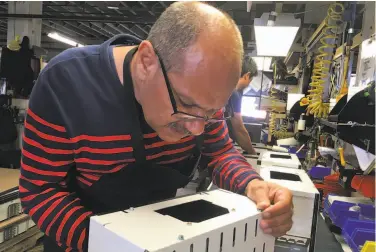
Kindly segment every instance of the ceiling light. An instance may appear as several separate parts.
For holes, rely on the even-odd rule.
[[[252,58],[256,63],[258,70],[263,71],[273,71],[269,68],[271,67],[272,57],[252,57]]]
[[[282,13],[272,17],[276,21],[270,22],[270,13],[265,13],[259,18],[255,18],[254,25],[256,41],[257,55],[260,56],[286,56],[289,51],[301,24],[301,19],[295,19],[293,15],[285,14]]]
[[[119,7],[115,6],[107,6],[108,9],[117,10],[119,10]]]
[[[77,42],[69,38],[67,38],[55,32],[51,32],[53,33],[48,33],[48,35],[47,36],[51,38],[66,44],[70,45],[74,47],[83,47],[84,45]]]

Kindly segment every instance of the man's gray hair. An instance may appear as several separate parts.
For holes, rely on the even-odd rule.
[[[222,15],[208,15],[208,11],[204,11],[200,10],[200,5],[214,9],[214,7],[203,3],[191,2],[175,2],[168,7],[161,15],[151,29],[147,38],[161,57],[166,68],[166,70],[175,70],[180,71],[183,64],[183,55],[197,40],[201,32],[209,31],[209,34],[213,34],[217,31],[224,27],[229,34],[227,35],[234,37],[235,42],[231,46],[239,55],[241,60],[243,57],[243,43],[240,32],[232,18],[225,13],[217,10]],[[213,36],[213,46],[215,46],[215,39]]]

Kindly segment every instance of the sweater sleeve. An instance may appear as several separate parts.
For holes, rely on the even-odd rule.
[[[19,188],[21,201],[24,212],[28,214],[37,225],[41,231],[51,238],[66,251],[81,251],[87,249],[89,218],[92,213],[82,206],[79,198],[68,190],[66,185],[69,172],[74,166],[74,149],[73,144],[69,138],[62,118],[61,107],[57,93],[52,84],[56,82],[52,68],[42,73],[33,90],[30,100],[25,121],[25,129],[23,137],[23,143],[21,163],[21,171]]]
[[[214,184],[215,184],[221,188],[241,194],[243,194],[248,183],[253,179],[262,179],[259,175],[239,152],[235,148],[228,134],[228,130],[226,122],[224,121],[211,124],[207,126],[204,135],[204,143],[202,153],[204,157],[208,159],[208,167],[214,171],[212,175]]]

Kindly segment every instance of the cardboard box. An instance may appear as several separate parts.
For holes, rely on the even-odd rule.
[[[260,155],[257,163],[259,167],[272,167],[270,166],[283,167],[290,168],[301,169],[301,163],[298,158],[296,154],[285,153],[279,152],[270,151],[266,151]]]
[[[133,252],[179,252],[183,251],[212,252],[230,252],[259,251],[270,252],[274,250],[274,237],[264,234],[259,226],[260,213],[253,202],[246,197],[222,190],[215,190],[173,199],[150,205],[104,215],[91,217],[90,221],[89,244],[89,252],[101,252],[105,251],[118,252],[122,251]]]
[[[304,170],[292,169],[293,168],[270,167],[260,167],[260,175],[265,181],[269,181],[285,187],[291,190],[293,194],[294,213],[293,218],[293,225],[291,230],[287,234],[287,235],[306,238],[310,239],[310,252],[314,245],[316,230],[317,217],[319,205],[319,193],[318,191]]]
[[[2,222],[0,222],[0,244],[6,241],[11,239],[16,236],[26,231],[34,226],[35,226],[35,224],[30,218],[30,217],[25,214],[22,214]]]
[[[18,197],[18,190],[20,171],[17,169],[10,169],[0,168],[0,222],[18,215],[22,213],[22,210],[19,198]]]

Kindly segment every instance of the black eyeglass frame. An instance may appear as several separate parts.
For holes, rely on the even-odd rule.
[[[222,118],[211,118],[207,116],[204,116],[194,115],[186,112],[180,111],[177,108],[176,102],[167,73],[165,66],[161,57],[159,53],[155,50],[154,51],[158,58],[160,64],[168,92],[170,101],[173,109],[173,113],[170,115],[172,116],[180,114],[183,115],[191,117],[190,119],[198,119],[203,120],[206,122],[220,122],[225,121],[232,118],[234,114],[233,115],[233,110],[230,102],[229,107],[230,107],[229,116],[225,116]]]

